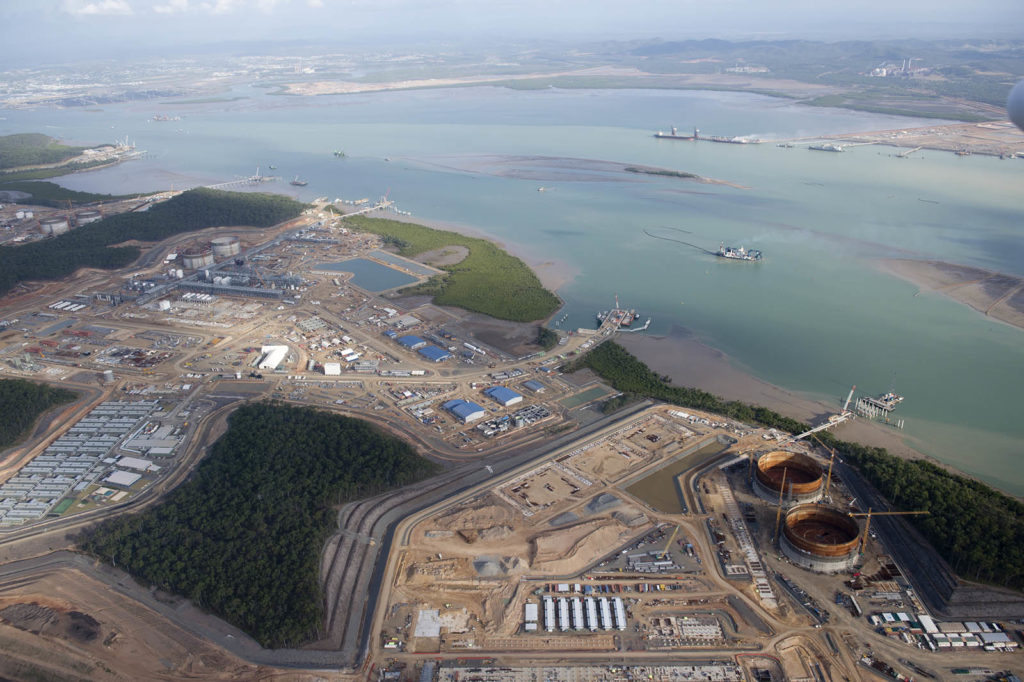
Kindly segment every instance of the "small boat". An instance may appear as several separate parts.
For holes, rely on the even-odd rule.
[[[300,180],[298,176],[294,176],[296,177],[290,182],[291,185],[296,186],[305,186],[309,183],[304,180]]]

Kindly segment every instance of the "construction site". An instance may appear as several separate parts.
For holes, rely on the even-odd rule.
[[[617,391],[588,372],[562,374],[564,361],[615,335],[617,326],[605,321],[598,330],[559,331],[559,345],[546,354],[532,344],[536,327],[499,322],[394,292],[438,273],[437,261],[421,262],[393,254],[381,237],[353,232],[321,201],[301,219],[259,231],[213,229],[170,239],[152,248],[134,268],[120,272],[88,271],[75,281],[33,285],[8,297],[0,324],[0,365],[5,375],[64,384],[88,396],[14,454],[0,477],[0,538],[9,562],[0,567],[0,636],[20,648],[39,618],[69,629],[73,612],[89,615],[98,639],[131,644],[87,647],[89,655],[144,679],[169,669],[180,675],[214,675],[181,652],[202,642],[203,656],[250,680],[255,666],[324,672],[346,679],[501,680],[861,680],[866,658],[913,676],[908,660],[942,678],[952,667],[953,645],[979,667],[1014,649],[1013,629],[937,618],[948,592],[941,562],[855,474],[813,437],[819,432],[892,411],[903,397],[847,396],[842,408],[795,437],[698,410],[640,401],[608,416],[599,407]],[[237,403],[268,398],[358,417],[409,440],[443,467],[435,478],[342,506],[319,561],[325,620],[319,640],[304,648],[270,651],[183,599],[133,586],[115,567],[98,567],[72,552],[71,531],[141,502],[148,504],[188,475]],[[142,662],[130,651],[174,647],[167,664]],[[89,587],[76,596],[51,589],[69,576]]]

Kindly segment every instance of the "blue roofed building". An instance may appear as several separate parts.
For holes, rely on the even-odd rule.
[[[451,356],[449,352],[437,346],[431,345],[426,346],[418,349],[418,353],[424,357],[436,363],[449,359]]]
[[[546,387],[542,383],[535,380],[529,380],[524,382],[523,386],[528,389],[536,393],[540,393],[545,391]]]
[[[459,399],[453,399],[442,404],[442,408],[449,412],[459,419],[464,423],[468,423],[483,418],[486,414],[486,410],[475,403]]]
[[[516,392],[503,386],[495,386],[484,390],[484,393],[494,401],[506,407],[523,401],[523,396]]]
[[[398,338],[397,342],[401,345],[411,350],[418,350],[427,345],[427,341],[415,335],[406,335]]]

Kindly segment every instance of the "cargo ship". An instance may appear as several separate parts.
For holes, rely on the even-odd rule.
[[[289,183],[294,186],[298,186],[302,187],[307,185],[309,183],[304,180],[300,180],[298,176],[297,176]]]
[[[715,255],[727,259],[747,261],[760,261],[762,258],[762,251],[753,249],[747,251],[743,246],[737,247],[727,247],[722,243],[719,250]]]
[[[808,149],[817,151],[836,152],[841,152],[845,151],[842,146],[830,143],[823,143],[825,144],[810,145]]]
[[[654,137],[658,139],[666,139],[692,141],[698,140],[722,143],[737,144],[758,144],[762,140],[755,138],[732,137],[718,136],[711,136],[701,137],[699,129],[694,128],[692,135],[682,135],[678,133],[677,128],[673,126],[668,134],[661,131],[655,132]]]
[[[693,135],[679,135],[675,126],[672,126],[670,133],[663,133],[661,130],[654,134],[654,138],[663,139],[690,140],[690,141],[699,139],[699,130],[695,127]]]

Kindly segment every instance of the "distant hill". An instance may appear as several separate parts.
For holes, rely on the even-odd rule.
[[[57,140],[46,135],[34,133],[0,136],[0,170],[4,170],[34,165],[60,163],[81,154],[87,148],[62,145]]]

